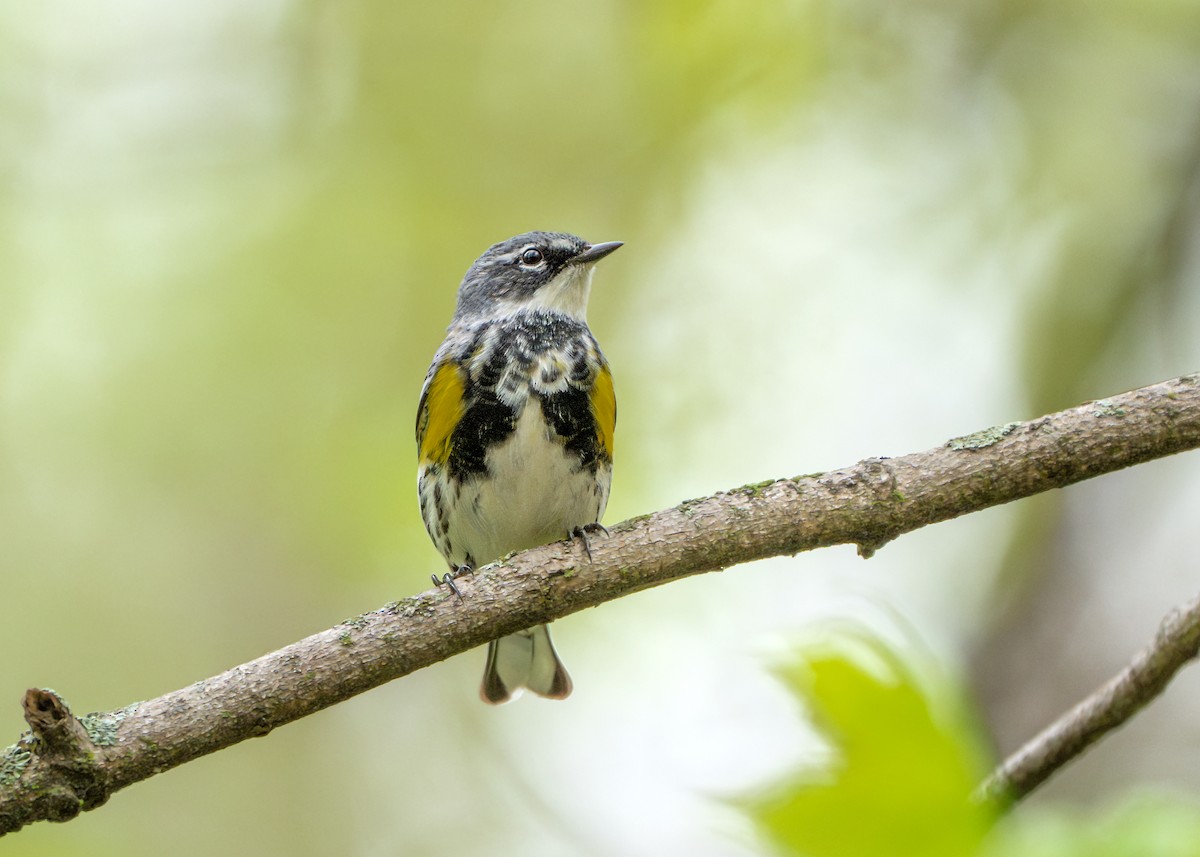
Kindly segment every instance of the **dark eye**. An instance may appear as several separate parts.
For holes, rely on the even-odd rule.
[[[523,264],[532,266],[539,263],[544,259],[543,254],[538,248],[529,248],[522,253],[521,260]]]

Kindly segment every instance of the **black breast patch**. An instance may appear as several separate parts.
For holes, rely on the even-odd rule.
[[[552,348],[564,349],[569,384],[560,392],[540,394],[530,390],[527,395],[538,397],[547,423],[561,439],[567,452],[578,456],[581,468],[594,472],[605,456],[591,406],[590,393],[593,370],[588,361],[588,341],[591,335],[583,323],[558,315],[531,313],[507,321],[501,329],[494,332],[495,341],[484,363],[476,367],[467,391],[465,412],[453,432],[448,463],[449,475],[458,479],[487,473],[486,454],[493,445],[505,442],[514,432],[519,414],[497,395],[503,379],[515,387],[521,374],[528,375],[536,355]],[[479,326],[465,353],[466,358],[482,349],[491,324]],[[511,362],[522,370],[516,374],[504,372]],[[505,390],[506,398],[515,399],[518,390]]]
[[[486,454],[493,444],[502,443],[514,432],[516,415],[511,408],[500,400],[493,389],[481,391],[467,408],[453,434],[448,465],[450,475],[460,480],[472,475],[486,473]]]
[[[565,442],[566,452],[578,455],[581,468],[595,472],[598,463],[604,454],[600,444],[595,419],[592,412],[589,391],[581,387],[570,386],[562,392],[543,396],[541,402],[544,415],[554,430]]]
[[[450,475],[460,480],[469,476],[486,473],[486,454],[493,444],[502,443],[513,433],[518,415],[497,396],[497,386],[507,358],[501,349],[497,349],[480,370],[468,393],[465,411],[453,434],[448,465]]]

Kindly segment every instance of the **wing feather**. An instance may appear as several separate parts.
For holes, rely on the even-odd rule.
[[[445,464],[450,456],[452,436],[464,413],[464,383],[460,367],[452,360],[444,360],[432,366],[424,386],[418,408],[416,433],[420,462]]]
[[[597,439],[608,460],[612,461],[616,418],[616,402],[611,371],[605,363],[600,367],[591,390],[591,405],[597,433]]]

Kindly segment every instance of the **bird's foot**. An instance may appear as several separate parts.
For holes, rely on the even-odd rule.
[[[440,578],[437,574],[431,574],[431,579],[435,586],[446,585],[461,603],[463,599],[462,593],[455,582],[457,578],[470,574],[474,574],[475,568],[470,565],[461,565],[449,572],[444,573]]]
[[[594,522],[574,528],[569,532],[568,537],[572,539],[577,538],[581,541],[585,553],[589,562],[592,562],[592,556],[589,536],[598,532],[603,532],[606,536],[610,535],[608,529],[598,522]]]

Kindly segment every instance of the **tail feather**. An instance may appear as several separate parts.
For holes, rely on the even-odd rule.
[[[507,702],[525,688],[540,696],[555,699],[564,699],[572,692],[572,682],[554,648],[546,625],[539,625],[493,641],[489,644],[484,676],[480,690],[481,699],[493,705]]]

